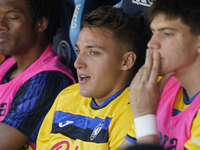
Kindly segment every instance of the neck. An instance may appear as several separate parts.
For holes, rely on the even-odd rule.
[[[35,61],[38,59],[47,47],[48,45],[47,41],[45,44],[34,44],[30,46],[26,47],[27,48],[21,51],[23,52],[15,55],[13,55],[13,56],[17,64],[17,70],[16,70],[12,73],[11,78],[13,78],[17,76],[23,72],[27,68]]]
[[[175,73],[174,75],[178,80],[181,85],[186,91],[187,95],[189,99],[193,96],[199,91],[200,91],[200,79],[199,81],[200,73],[199,65],[200,63],[200,55],[198,54],[196,58],[190,63],[189,63],[183,67],[178,69]]]
[[[110,92],[103,96],[96,98],[93,99],[96,104],[97,105],[99,106],[110,97],[112,96],[123,89],[129,85],[132,80],[132,75],[131,77],[129,73],[128,75],[123,75],[118,79],[117,84],[113,85],[113,89],[111,90],[110,91]]]

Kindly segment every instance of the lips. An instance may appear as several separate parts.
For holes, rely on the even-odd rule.
[[[0,43],[7,42],[8,40],[9,39],[5,36],[1,34],[0,35]]]
[[[89,79],[90,81],[91,77],[86,75],[78,75],[79,79],[79,83],[81,84],[86,83]]]

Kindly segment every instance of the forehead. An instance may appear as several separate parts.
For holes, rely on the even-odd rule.
[[[154,30],[164,28],[173,28],[177,30],[181,29],[182,28],[187,26],[182,23],[180,18],[169,19],[165,16],[167,15],[161,14],[159,14],[155,16],[152,21],[150,26],[152,30],[153,29]]]
[[[106,46],[110,44],[111,46],[114,45],[114,41],[112,39],[112,34],[111,30],[104,28],[93,28],[83,27],[83,28],[80,33],[79,36],[77,43],[77,45],[89,45],[98,44],[100,46]]]
[[[27,2],[27,0],[0,0],[0,11],[5,11],[14,10],[24,13],[22,12],[27,13],[26,11],[28,11]]]

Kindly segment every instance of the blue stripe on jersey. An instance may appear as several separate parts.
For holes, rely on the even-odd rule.
[[[185,104],[188,104],[186,105],[190,104],[191,104],[191,103],[200,92],[200,91],[196,93],[193,97],[188,100],[186,96],[186,92],[184,88],[182,88],[183,97]]]
[[[182,88],[183,98],[184,102],[186,105],[190,105],[195,98],[200,92],[200,91],[195,94],[191,99],[187,100],[187,98],[185,94],[186,94],[186,92],[184,88]],[[173,109],[173,116],[175,116],[181,113],[182,111],[177,109]],[[196,118],[196,116],[198,112],[198,110],[196,114],[195,116]]]
[[[181,111],[177,109],[173,109],[173,116],[175,116],[179,114],[180,112],[181,114]]]
[[[93,118],[85,116],[78,115],[74,115],[72,114],[59,111],[56,111],[54,116],[52,129],[51,133],[57,134],[58,133],[59,133],[74,140],[79,139],[83,141],[93,142],[98,143],[104,143],[108,142],[108,135],[109,137],[108,130],[109,126],[112,119],[113,118],[107,117],[104,119],[102,119],[98,117]]]
[[[106,106],[117,97],[129,86],[131,85],[129,84],[128,86],[116,93],[103,102],[100,106],[96,105],[93,99],[92,98],[92,103],[91,104],[93,109],[98,110],[96,109],[100,109]]]
[[[134,138],[130,136],[127,134],[125,137],[125,139],[134,144],[137,144],[136,138]]]
[[[53,123],[61,123],[65,124],[67,120],[68,121],[73,121],[73,125],[75,125],[75,126],[83,129],[90,128],[92,130],[94,130],[98,124],[102,122],[103,120],[104,122],[102,129],[106,129],[107,130],[109,126],[112,119],[112,118],[107,117],[104,119],[102,119],[98,117],[92,118],[87,116],[77,115],[72,114],[60,111],[56,111],[54,116]]]

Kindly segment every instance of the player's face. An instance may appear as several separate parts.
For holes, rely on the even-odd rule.
[[[167,20],[164,14],[158,14],[153,20],[151,24],[151,29],[153,34],[151,39],[148,44],[148,48],[159,52],[161,56],[161,67],[160,74],[163,75],[170,72],[175,72],[175,76],[186,73],[186,72],[190,71],[189,68],[193,68],[193,67],[199,58],[198,51],[199,43],[199,39],[195,36],[190,33],[190,28],[182,23],[180,19]]]
[[[80,87],[80,94],[86,97],[95,98],[95,101],[102,102],[112,95],[116,93],[121,88],[119,84],[118,86],[119,81],[119,77],[122,72],[121,68],[122,64],[122,55],[119,54],[119,50],[117,50],[116,45],[113,41],[111,35],[111,31],[107,29],[103,28],[92,28],[92,30],[88,28],[84,27],[81,31],[77,42],[75,46],[78,54],[77,58],[75,62],[75,66],[77,70]]]
[[[21,54],[25,53],[25,50],[32,45],[35,38],[35,32],[33,29],[32,18],[30,14],[30,11],[27,5],[26,0],[0,0],[0,53],[6,55],[12,55]]]

